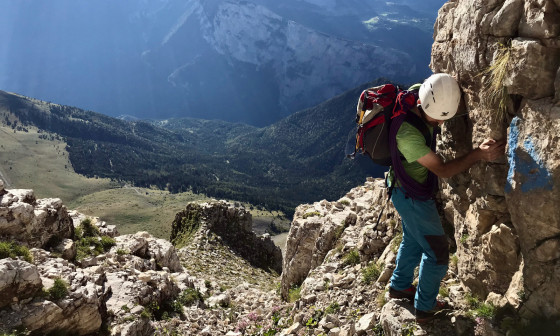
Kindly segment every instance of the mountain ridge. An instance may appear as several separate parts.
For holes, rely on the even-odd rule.
[[[310,107],[378,76],[390,76],[401,80],[427,76],[432,23],[417,26],[414,22],[433,22],[435,15],[413,9],[419,6],[370,1],[362,6],[346,6],[343,13],[339,2],[335,11],[317,2],[286,1],[279,4],[267,0],[233,1],[170,0],[157,2],[125,0],[116,3],[102,0],[87,16],[88,5],[79,6],[67,0],[56,0],[41,4],[40,11],[27,3],[1,0],[7,19],[0,23],[0,38],[10,42],[0,46],[0,88],[72,106],[78,106],[115,116],[126,114],[143,119],[160,119],[184,116],[245,122],[257,126],[268,125],[296,111]],[[40,13],[61,11],[72,14],[67,20],[58,20],[55,25]],[[380,18],[375,25],[363,23],[373,17]],[[22,27],[18,22],[33,22],[34,25]]]

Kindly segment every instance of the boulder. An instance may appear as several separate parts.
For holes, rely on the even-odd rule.
[[[540,39],[546,39],[558,37],[560,34],[560,12],[553,0],[533,0],[524,2],[523,14],[519,23],[519,36]]]
[[[357,335],[365,335],[367,332],[369,330],[374,326],[376,321],[376,317],[374,313],[369,313],[361,317],[355,326],[355,331]]]
[[[496,36],[513,36],[517,32],[520,20],[523,13],[524,0],[506,0],[502,6],[493,18],[490,25],[491,33]]]
[[[403,328],[415,322],[414,307],[410,304],[403,304],[402,300],[391,300],[383,306],[379,317],[379,321],[383,328],[384,335],[391,336],[396,336],[404,334]]]
[[[148,241],[148,252],[151,257],[155,259],[158,266],[161,267],[166,267],[172,272],[179,272],[183,270],[183,268],[180,263],[180,261],[175,248],[169,241],[162,239],[155,239],[155,238]]]
[[[36,200],[32,190],[16,189],[4,191],[6,192],[0,195],[0,238],[10,241],[16,241],[21,243],[30,247],[49,247],[54,242],[67,238],[72,238],[74,234],[74,228],[70,217],[67,212],[66,208],[58,198],[44,199]]]
[[[9,258],[4,259],[0,259],[0,308],[25,299],[33,297],[41,290],[43,285],[38,271],[36,266],[21,260],[13,260]]]
[[[516,38],[512,40],[509,59],[507,69],[507,73],[504,79],[504,85],[507,89],[508,94],[517,94],[529,99],[538,99],[550,96],[554,96],[555,90],[554,84],[557,72],[560,65],[560,49],[542,45],[538,40],[523,38]]]
[[[551,99],[543,99],[536,101],[526,100],[521,109],[521,116],[513,119],[510,125],[508,137],[508,150],[509,172],[507,178],[506,197],[513,224],[518,234],[520,247],[525,264],[524,277],[528,295],[525,307],[528,311],[539,311],[549,316],[560,307],[560,298],[549,294],[558,291],[560,257],[558,253],[560,229],[560,212],[555,201],[560,193],[560,153],[555,149],[560,147],[560,140],[557,135],[560,130],[560,108],[553,106]]]
[[[226,293],[222,293],[217,295],[209,297],[210,298],[206,299],[206,303],[208,307],[225,307],[229,306],[231,300],[230,296]]]
[[[77,247],[73,240],[71,239],[65,238],[57,245],[53,248],[53,251],[56,252],[60,253],[61,257],[67,260],[72,260],[76,257],[77,251]]]

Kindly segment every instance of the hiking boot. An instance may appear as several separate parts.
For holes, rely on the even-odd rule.
[[[435,318],[437,314],[441,312],[442,310],[449,309],[450,307],[447,301],[444,301],[436,300],[436,305],[432,310],[428,311],[424,311],[416,309],[415,310],[416,321],[418,324],[422,324],[427,323],[431,321]]]
[[[407,299],[411,301],[414,301],[416,290],[416,286],[412,286],[404,290],[396,290],[391,287],[389,289],[389,296],[390,298],[401,299]]]

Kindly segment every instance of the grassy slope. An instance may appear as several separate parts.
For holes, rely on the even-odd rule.
[[[205,195],[187,192],[175,194],[160,190],[128,187],[105,190],[82,196],[72,202],[72,208],[82,213],[100,217],[109,224],[116,224],[120,233],[125,234],[134,233],[140,231],[147,231],[159,238],[169,239],[171,231],[171,225],[176,213],[184,209],[189,202],[198,201],[204,201],[208,199]],[[278,222],[278,217],[282,213],[254,209],[250,211],[253,216],[253,225],[254,231],[260,234],[264,233],[267,225],[273,218]],[[282,223],[289,224],[288,220],[282,218]],[[250,205],[245,204],[248,209]]]
[[[97,192],[111,187],[109,179],[89,179],[74,173],[68,159],[68,154],[65,150],[66,144],[58,140],[48,140],[40,139],[36,129],[29,128],[29,132],[14,132],[10,127],[0,126],[0,170],[3,174],[6,183],[5,187],[15,189],[33,189],[37,198],[61,198],[67,204],[81,195]]]
[[[171,231],[171,225],[176,213],[184,209],[188,202],[207,199],[204,195],[198,195],[190,193],[171,194],[166,191],[139,188],[126,187],[116,189],[106,190],[82,196],[74,202],[74,209],[86,214],[94,214],[111,224],[118,223],[119,233],[126,234],[141,231],[147,231],[157,237],[169,239]]]
[[[188,202],[207,198],[203,195],[189,193],[171,194],[166,191],[139,188],[119,187],[107,179],[87,178],[74,172],[68,160],[68,154],[65,149],[67,144],[62,141],[40,139],[36,129],[28,127],[28,132],[14,131],[11,127],[0,126],[0,172],[8,189],[33,189],[37,198],[61,198],[68,209],[75,209],[85,214],[99,217],[111,224],[117,226],[121,234],[133,233],[139,231],[147,231],[158,237],[168,239],[175,214],[184,208]],[[255,231],[264,232],[264,226],[279,214],[255,209],[251,211],[254,217]],[[0,117],[4,118],[6,111],[0,110]]]

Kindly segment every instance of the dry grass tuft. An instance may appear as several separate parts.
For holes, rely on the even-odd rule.
[[[510,59],[511,49],[510,45],[501,45],[494,60],[493,64],[479,74],[481,76],[485,76],[484,83],[484,90],[481,95],[483,103],[491,107],[497,109],[496,121],[501,121],[506,120],[507,110],[507,102],[509,98],[508,91],[504,84],[504,81],[506,77],[508,65]]]

